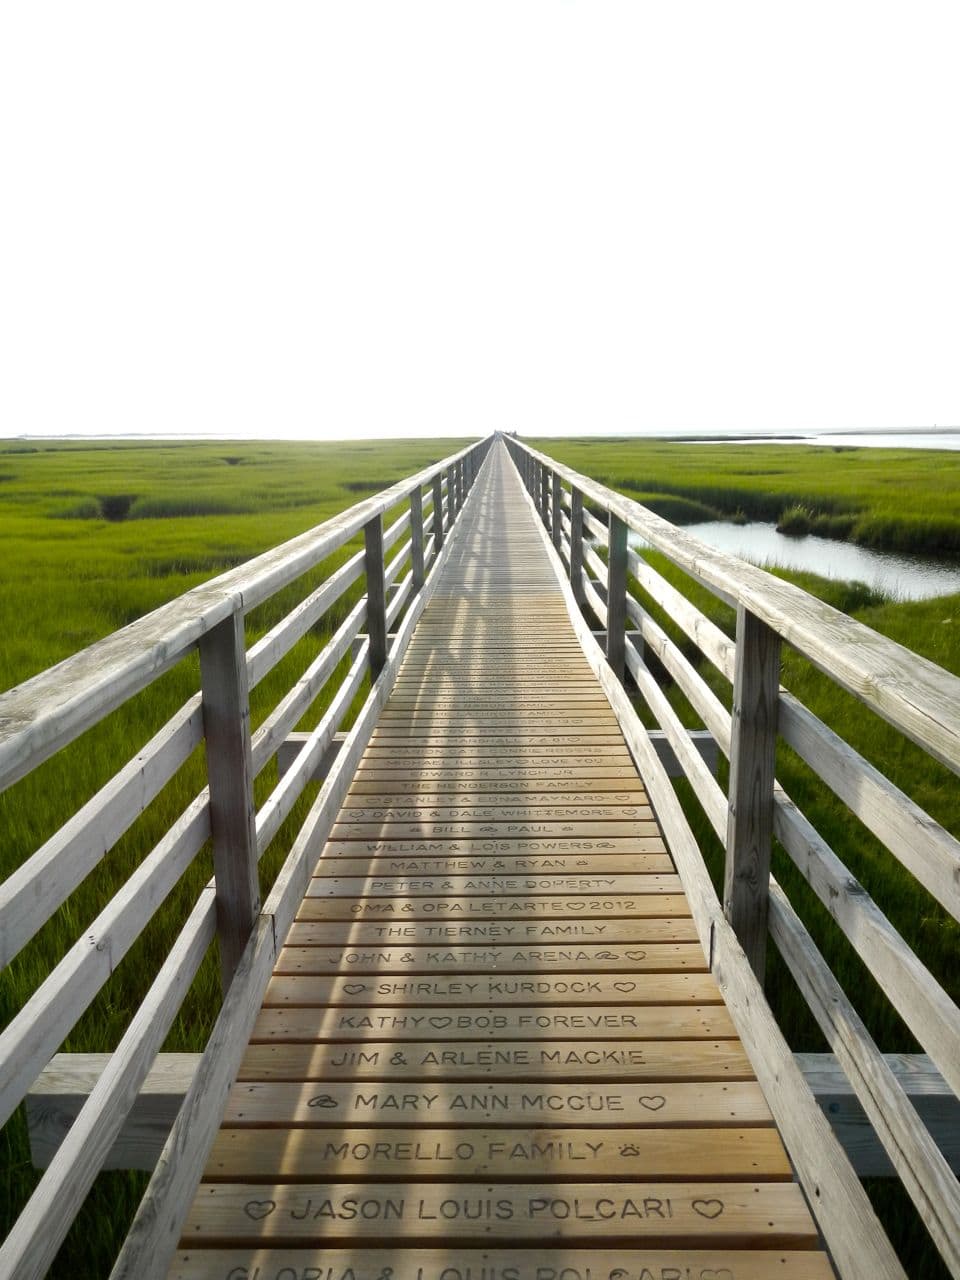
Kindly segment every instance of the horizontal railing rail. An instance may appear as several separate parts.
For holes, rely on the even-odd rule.
[[[780,843],[953,1093],[960,1097],[960,1012],[952,998],[780,783],[775,772],[777,743],[783,741],[953,919],[960,919],[960,841],[781,684],[781,650],[788,646],[949,770],[960,773],[960,679],[789,583],[713,549],[630,499],[508,436],[504,439],[567,579],[570,605],[583,613],[581,636],[636,757],[688,895],[701,938],[842,1276],[902,1276],[902,1269],[879,1231],[870,1204],[824,1123],[763,998],[766,946],[772,937],[952,1276],[960,1276],[960,1189],[948,1164],[786,895],[770,874],[774,838]],[[675,755],[703,813],[725,852],[722,898],[715,892],[687,815],[622,684],[627,674]],[[736,612],[736,636],[732,639],[648,561],[631,533]],[[712,773],[646,657],[654,656],[729,762],[727,791]],[[652,614],[659,608],[690,645],[675,642]],[[722,676],[730,709],[702,668]],[[591,634],[590,615],[602,627],[602,650]]]
[[[0,1250],[0,1277],[43,1277],[114,1143],[214,941],[218,944],[223,1004],[170,1141],[177,1149],[176,1170],[162,1157],[118,1271],[142,1278],[161,1268],[156,1223],[169,1229],[185,1211],[192,1170],[197,1176],[222,1108],[220,1101],[245,1044],[244,1021],[259,1004],[276,953],[419,614],[432,593],[446,546],[492,441],[491,437],[421,471],[284,544],[186,593],[0,697],[0,792],[23,780],[185,660],[198,660],[200,690],[187,701],[0,885],[0,965],[14,962],[139,821],[203,749],[205,782],[150,848],[139,849],[133,869],[92,920],[80,921],[75,939],[0,1033],[0,1123],[5,1123],[208,846],[214,871],[185,913],[155,972],[143,975],[142,996],[109,1060]],[[342,746],[262,905],[259,892],[264,857],[336,739]],[[306,594],[253,644],[247,645],[245,615],[298,583]],[[274,785],[254,790],[282,746],[294,738],[297,756]],[[271,677],[270,705],[253,728],[250,692]],[[276,694],[276,671],[289,655],[300,672]],[[293,732],[306,715],[316,722],[303,738]],[[368,683],[370,688],[347,734],[342,733]],[[348,554],[358,534],[364,547]]]

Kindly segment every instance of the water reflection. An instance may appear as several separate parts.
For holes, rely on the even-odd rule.
[[[796,537],[779,534],[772,523],[754,522],[738,525],[719,520],[685,526],[687,532],[718,549],[765,567],[775,566],[812,572],[831,579],[863,582],[898,599],[917,600],[960,592],[960,562],[937,560],[871,549],[814,535]]]

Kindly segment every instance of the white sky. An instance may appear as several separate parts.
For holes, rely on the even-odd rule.
[[[719,0],[385,3],[213,3],[8,0],[0,19],[0,433],[161,432],[326,437],[477,433],[500,427],[531,433],[960,425],[960,7],[956,3],[726,2]]]

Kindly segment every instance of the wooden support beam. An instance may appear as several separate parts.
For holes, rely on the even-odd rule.
[[[561,479],[558,473],[553,473],[552,480],[552,538],[554,547],[559,553],[561,548],[563,531],[562,520],[562,500]]]
[[[288,771],[311,735],[305,732],[292,733],[279,745],[276,756],[278,775],[280,779]],[[346,737],[346,733],[336,733],[326,751],[323,755],[311,777],[311,781],[321,782],[325,779],[342,747]]]
[[[227,990],[256,921],[260,909],[248,679],[243,617],[238,611],[214,627],[200,642],[202,703],[216,890],[218,938],[223,988]]]
[[[550,528],[549,519],[549,508],[550,474],[547,468],[541,464],[540,471],[540,498],[539,507],[541,517],[546,528]]]
[[[626,622],[627,546],[628,526],[618,517],[611,512],[608,531],[607,598],[607,635],[606,652],[607,662],[622,683],[625,670],[625,651],[624,642]]]
[[[571,521],[569,574],[573,593],[579,607],[583,609],[586,603],[582,581],[584,567],[583,550],[583,493],[576,487],[571,487]]]
[[[411,531],[411,554],[412,588],[414,593],[418,592],[423,585],[425,578],[423,511],[422,491],[419,485],[412,492],[410,496]]]
[[[758,978],[763,981],[767,935],[768,892],[773,824],[775,763],[780,666],[780,636],[741,605],[738,609],[736,657],[733,698],[728,814],[723,909]]]
[[[433,499],[433,521],[434,553],[435,557],[440,554],[444,541],[443,504],[442,495],[442,478],[439,472],[433,479],[432,483]]]
[[[365,564],[367,595],[367,629],[370,641],[369,660],[371,681],[375,680],[386,662],[387,652],[386,595],[384,573],[384,557],[382,516],[378,515],[364,526],[365,544]]]

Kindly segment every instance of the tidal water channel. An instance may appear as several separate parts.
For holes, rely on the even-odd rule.
[[[720,550],[766,568],[777,567],[809,571],[831,579],[862,582],[898,600],[919,600],[960,592],[960,561],[908,555],[871,549],[851,543],[810,535],[798,537],[779,533],[773,523],[753,522],[738,525],[721,520],[685,525],[685,531]]]

